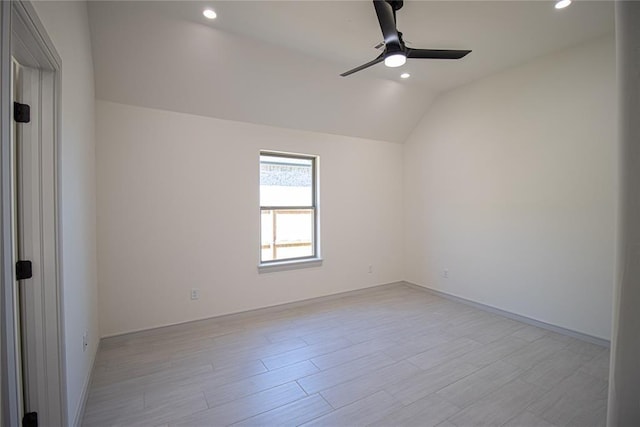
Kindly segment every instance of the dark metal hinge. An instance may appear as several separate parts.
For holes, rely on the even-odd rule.
[[[19,123],[30,123],[30,106],[27,104],[22,104],[14,101],[14,120]]]
[[[16,263],[16,279],[21,280],[28,279],[32,277],[32,262],[29,260],[21,260]]]
[[[22,421],[22,427],[38,427],[38,421],[37,412],[31,412],[25,414]]]

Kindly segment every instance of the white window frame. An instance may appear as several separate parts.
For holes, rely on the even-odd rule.
[[[322,265],[322,259],[320,255],[320,237],[319,180],[319,156],[315,155],[274,151],[270,150],[260,150],[259,155],[259,165],[262,156],[268,156],[297,159],[311,160],[312,164],[312,203],[308,206],[263,206],[259,202],[259,223],[258,268],[259,272],[270,272],[312,267],[317,267]],[[313,221],[313,234],[312,238],[313,254],[309,256],[279,260],[272,260],[262,261],[262,211],[267,210],[284,210],[313,209],[314,214]]]

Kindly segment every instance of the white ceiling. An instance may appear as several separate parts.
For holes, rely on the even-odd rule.
[[[555,10],[551,1],[407,1],[398,14],[398,27],[413,48],[472,49],[472,53],[458,61],[434,60],[409,60],[402,70],[387,68],[380,64],[345,78],[337,76],[342,72],[368,61],[380,54],[372,47],[382,39],[371,1],[91,1],[89,10],[98,98],[117,102],[235,120],[397,142],[404,141],[425,112],[435,94],[543,55],[612,33],[614,28],[613,2],[577,0],[567,9]],[[201,14],[207,5],[219,12],[216,20],[208,21]],[[400,80],[400,71],[410,71],[411,79]]]

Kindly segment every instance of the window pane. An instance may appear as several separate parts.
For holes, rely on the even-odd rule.
[[[310,159],[302,159],[296,158],[261,155],[260,166],[260,200],[261,206],[283,207],[300,206],[313,206],[313,161]]]
[[[314,230],[314,209],[276,209],[274,210],[262,210],[261,217],[261,261],[270,261],[314,256],[313,234]]]

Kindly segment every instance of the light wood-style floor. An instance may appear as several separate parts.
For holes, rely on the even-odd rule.
[[[349,294],[340,298],[300,303],[137,333],[103,340],[97,358],[83,422],[85,426],[122,425],[175,426],[300,426],[481,426],[605,426],[609,349],[472,308],[399,283]]]

